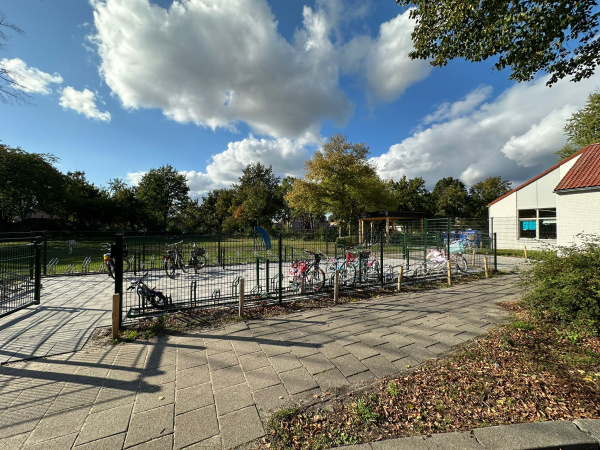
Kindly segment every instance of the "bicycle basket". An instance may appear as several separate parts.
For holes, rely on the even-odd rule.
[[[308,266],[307,262],[301,261],[298,264],[298,268],[301,273],[306,271]]]
[[[465,247],[462,241],[455,241],[450,244],[450,253],[464,253],[465,249]]]

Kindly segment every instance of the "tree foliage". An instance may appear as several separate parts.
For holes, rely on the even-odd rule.
[[[268,224],[281,213],[282,206],[282,200],[278,194],[278,187],[281,180],[274,175],[271,166],[267,167],[259,162],[255,163],[251,163],[243,170],[243,174],[239,179],[238,183],[234,185],[236,207],[243,206],[244,213],[239,215],[238,220],[246,221],[251,220],[257,225],[260,223]]]
[[[557,152],[560,160],[565,159],[588,145],[600,142],[600,90],[597,90],[589,95],[585,107],[572,115],[568,121],[564,129],[567,136],[567,142],[563,148]]]
[[[536,0],[395,0],[402,5],[416,5],[409,15],[416,20],[416,26],[412,34],[415,49],[408,55],[414,59],[430,59],[433,66],[445,66],[450,59],[461,58],[475,62],[497,57],[494,68],[498,70],[509,68],[512,72],[509,79],[528,82],[539,72],[550,73],[549,85],[556,83],[559,79],[569,76],[575,81],[590,77],[600,61],[600,42],[598,38],[599,14],[596,0],[562,0],[558,1]]]
[[[165,228],[169,225],[169,219],[174,219],[185,205],[188,199],[189,188],[187,184],[185,175],[179,174],[170,164],[156,169],[152,169],[142,177],[137,190],[138,197],[145,205],[148,216],[154,215],[159,221],[162,227]]]
[[[511,182],[507,180],[503,180],[499,175],[495,177],[490,177],[483,181],[476,183],[468,190],[471,197],[471,204],[472,206],[471,215],[476,218],[488,218],[488,210],[487,205],[498,198],[507,193],[511,190]]]

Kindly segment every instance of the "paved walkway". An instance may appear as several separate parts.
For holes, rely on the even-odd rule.
[[[129,343],[110,347],[87,346],[78,352],[0,366],[0,447],[4,449],[21,448],[67,449],[72,448],[233,448],[264,435],[263,421],[270,411],[290,403],[309,399],[395,373],[450,351],[455,346],[482,334],[504,318],[495,302],[514,298],[517,292],[515,276],[507,276],[426,292],[408,293],[258,321],[240,322],[221,329],[163,338],[157,341]]]

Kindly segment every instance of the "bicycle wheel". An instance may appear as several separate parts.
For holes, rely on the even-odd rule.
[[[131,265],[129,260],[127,259],[123,259],[123,271],[124,273],[129,271],[130,269],[130,265]]]
[[[166,298],[162,292],[158,291],[154,291],[150,294],[149,299],[151,304],[156,308],[160,309],[164,309],[166,306],[167,302]]]
[[[354,265],[348,264],[340,270],[340,278],[343,284],[349,286],[354,284],[356,279],[356,269]]]
[[[107,265],[108,273],[108,274],[111,278],[115,279],[113,263],[111,260]]]
[[[459,254],[456,254],[455,258],[455,264],[458,270],[462,272],[466,272],[468,268],[468,264],[466,260],[463,255]]]
[[[175,261],[171,258],[166,258],[164,264],[164,268],[166,273],[168,277],[173,278],[174,278],[176,269],[176,266]]]
[[[309,285],[316,291],[322,289],[325,283],[325,275],[322,269],[312,269],[307,275],[306,279]]]
[[[177,256],[178,265],[184,273],[187,272],[186,266],[182,256],[180,255]]]

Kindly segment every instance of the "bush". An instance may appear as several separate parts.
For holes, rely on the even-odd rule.
[[[547,253],[528,271],[524,273],[521,283],[524,289],[523,301],[539,315],[551,318],[568,324],[573,328],[595,335],[600,331],[600,241],[596,238],[592,238],[579,247],[561,248],[558,253]]]

